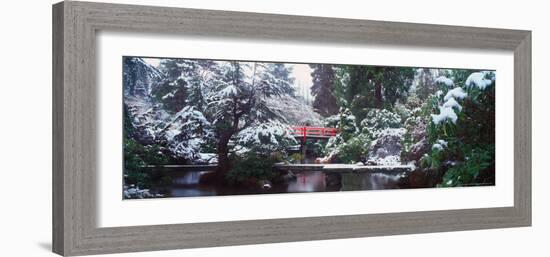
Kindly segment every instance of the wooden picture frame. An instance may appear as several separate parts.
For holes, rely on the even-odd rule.
[[[53,252],[63,255],[79,255],[267,243],[436,232],[527,226],[531,225],[531,31],[434,25],[375,21],[295,16],[159,7],[66,1],[53,5]],[[514,206],[509,207],[336,216],[180,224],[103,228],[96,225],[96,110],[96,33],[101,30],[165,33],[278,40],[296,40],[306,42],[344,42],[354,44],[383,44],[390,45],[514,51]]]

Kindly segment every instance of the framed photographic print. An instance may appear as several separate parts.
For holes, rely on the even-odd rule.
[[[53,185],[53,250],[61,256],[311,240],[525,226],[531,225],[531,31],[309,17],[67,1],[53,5]]]

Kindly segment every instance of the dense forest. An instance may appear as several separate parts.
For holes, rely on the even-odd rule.
[[[495,96],[496,76],[494,71],[349,65],[308,64],[311,86],[308,93],[313,99],[309,102],[297,90],[292,64],[259,62],[221,61],[190,59],[160,59],[155,66],[138,57],[124,57],[124,193],[125,198],[138,198],[152,196],[145,188],[170,186],[172,179],[166,173],[147,171],[147,167],[169,165],[215,165],[214,171],[200,177],[201,183],[222,184],[228,187],[264,188],[268,185],[285,182],[291,174],[277,172],[272,167],[277,163],[333,163],[391,167],[399,165],[409,165],[413,171],[399,179],[399,188],[495,185]],[[336,129],[338,133],[327,140],[306,140],[307,151],[295,151],[301,140],[292,135],[290,126],[310,126]]]

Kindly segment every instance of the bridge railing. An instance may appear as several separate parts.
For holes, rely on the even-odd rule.
[[[309,136],[326,137],[332,137],[337,135],[339,131],[335,128],[318,127],[300,126],[292,126],[291,129],[291,133],[295,136],[300,136],[305,137]]]

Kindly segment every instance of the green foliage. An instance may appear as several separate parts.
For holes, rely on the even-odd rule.
[[[146,165],[145,161],[140,157],[139,153],[143,153],[144,149],[142,145],[138,143],[134,140],[129,138],[125,138],[124,143],[124,164],[125,170],[130,171],[137,171],[141,169],[142,167]]]
[[[411,110],[405,105],[400,103],[396,103],[393,109],[393,113],[397,114],[400,118],[400,123],[404,123],[411,115]]]
[[[243,156],[237,157],[233,161],[233,166],[231,170],[226,174],[226,181],[230,184],[236,184],[249,182],[251,180],[270,180],[274,178],[275,174],[273,171],[273,166],[276,162],[280,161],[272,155],[271,156],[261,155],[253,151],[250,151]]]
[[[332,119],[338,120],[335,127],[338,129],[338,135],[329,139],[328,144],[327,142],[325,151],[327,154],[334,150],[342,144],[346,142],[358,134],[359,130],[356,124],[356,119],[349,109],[345,108],[341,108],[338,116]]]
[[[334,128],[338,127],[338,125],[340,121],[340,116],[338,113],[337,115],[333,115],[325,118],[323,121],[324,126],[330,128]]]
[[[422,68],[417,70],[416,74],[418,82],[415,93],[418,98],[424,100],[426,99],[437,91],[437,87],[433,77],[435,77],[434,76],[431,69],[426,68]]]
[[[132,126],[125,106],[124,111],[124,143],[123,147],[124,159],[123,158],[124,166],[125,184],[134,184],[142,188],[149,188],[153,183],[151,176],[151,174],[145,172],[144,167],[148,165],[162,165],[168,163],[169,159],[163,152],[164,149],[158,145],[150,145],[144,146],[131,137],[136,129]]]
[[[352,137],[358,132],[358,128],[356,122],[356,118],[351,112],[349,109],[344,109],[340,111],[339,122],[337,126],[337,127],[339,131],[339,135],[341,135],[345,141],[349,140]]]
[[[366,156],[368,152],[368,149],[370,145],[370,141],[368,137],[364,135],[360,134],[350,139],[344,143],[338,146],[338,157],[341,162],[346,163],[355,163],[361,161],[362,157]]]
[[[338,111],[337,98],[335,98],[334,89],[334,81],[335,73],[332,65],[324,64],[313,64],[309,66],[313,69],[311,75],[313,84],[311,87],[311,94],[315,97],[312,105],[321,115],[326,116],[335,115]]]
[[[483,183],[483,180],[479,180],[481,172],[489,170],[490,168],[494,176],[494,145],[488,145],[487,149],[483,148],[479,148],[473,149],[467,157],[466,155],[465,161],[458,164],[447,170],[443,177],[443,182],[439,185],[443,187],[464,186],[473,185]]]
[[[469,75],[474,71],[470,70],[467,70],[455,69],[453,70],[447,70],[444,72],[444,76],[445,76],[452,79],[454,81],[455,85],[464,85]]]
[[[291,146],[295,145],[298,143],[292,135],[288,133],[289,127],[278,122],[270,122],[268,123],[264,123],[246,128],[236,135],[236,149],[243,149],[239,152],[247,151],[246,149],[252,150],[260,154],[267,155],[276,152],[286,154],[286,150]]]
[[[176,113],[186,106],[186,100],[189,95],[186,88],[188,81],[184,78],[188,75],[191,75],[196,68],[195,62],[191,60],[179,59],[163,59],[160,64],[160,70],[165,76],[158,81],[156,86],[152,89],[152,94],[155,101],[163,105],[164,109],[172,113]]]
[[[409,117],[404,121],[403,126],[406,132],[403,136],[401,143],[402,147],[401,160],[405,162],[415,161],[419,161],[419,157],[423,154],[422,148],[419,149],[417,145],[416,153],[413,153],[412,149],[413,145],[422,144],[423,140],[426,140],[427,134],[427,126],[430,122],[430,115],[433,111],[435,105],[436,107],[439,99],[434,95],[429,96],[426,100],[421,102],[419,98],[414,95],[410,97],[404,105],[411,109],[409,113]]]
[[[303,154],[299,153],[294,153],[289,157],[291,162],[296,163],[301,163],[305,158],[305,156]]]
[[[148,165],[163,165],[168,163],[168,159],[162,152],[160,146],[144,146],[133,139],[129,138],[124,138],[124,164],[125,184],[134,184],[142,188],[150,188],[154,181],[151,176],[152,174],[145,172],[144,167]]]
[[[328,142],[324,140],[308,140],[307,139],[306,144],[308,151],[312,152],[314,156],[322,156],[324,152],[324,150]]]
[[[288,67],[283,63],[268,63],[267,66],[268,70],[268,74],[270,74],[275,78],[282,81],[286,82],[286,84],[291,85],[294,83],[294,79],[291,75],[292,71],[292,68]],[[283,87],[289,91],[285,92],[291,95],[295,94],[294,89],[295,88],[289,87],[288,87],[284,84],[280,83],[282,87]]]
[[[399,115],[385,109],[370,109],[367,113],[366,117],[361,121],[362,133],[368,136],[371,140],[375,140],[380,134],[384,130],[388,128],[399,128],[402,126],[401,122],[401,118]]]
[[[338,135],[329,139],[329,140],[325,147],[324,153],[327,155],[336,151],[339,161],[345,163],[353,163],[358,162],[367,154],[368,148],[370,145],[370,139],[366,134],[362,134],[356,123],[356,119],[349,109],[341,108],[340,113],[337,118],[333,117],[326,120],[327,124],[331,125],[335,124],[339,131]]]
[[[424,101],[420,99],[416,93],[411,93],[406,100],[404,105],[406,106],[404,107],[410,110],[413,110],[422,106],[424,102]]]
[[[480,183],[494,183],[494,170],[495,154],[494,150],[495,136],[494,132],[495,124],[495,89],[494,74],[490,72],[483,73],[488,81],[492,81],[486,89],[464,83],[472,71],[453,71],[450,75],[456,78],[455,85],[460,86],[466,91],[467,97],[457,100],[461,106],[460,110],[455,107],[454,111],[457,116],[456,122],[448,121],[437,124],[430,122],[428,129],[429,144],[434,145],[431,153],[422,159],[422,166],[438,170],[443,176],[441,186],[455,186],[470,185]],[[437,112],[437,105],[442,105],[445,101],[442,96],[447,92],[437,96],[438,102],[432,103],[432,111]],[[448,143],[444,148],[436,145],[441,141]]]
[[[336,76],[334,92],[341,106],[349,108],[358,120],[363,120],[371,108],[383,109],[390,109],[394,106],[396,102],[405,100],[414,77],[414,68],[408,68],[369,66],[347,65],[339,65],[336,69]]]

